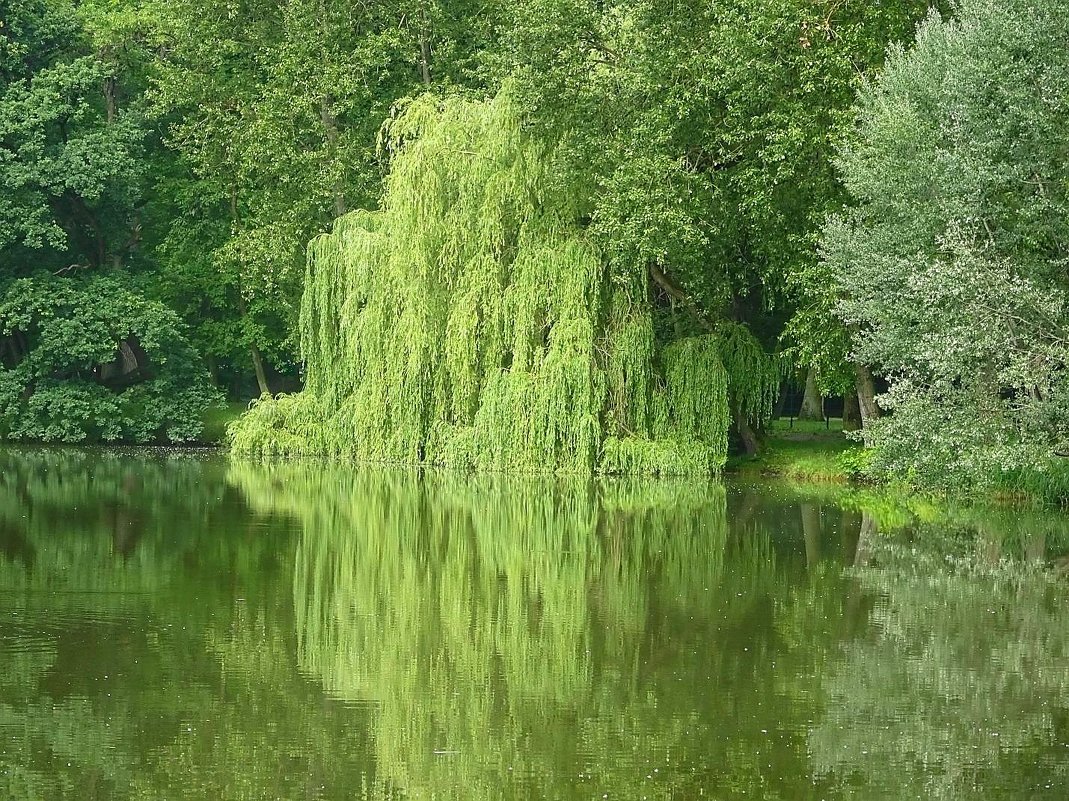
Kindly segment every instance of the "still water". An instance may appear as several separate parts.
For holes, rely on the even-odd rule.
[[[230,800],[261,799],[890,799],[1069,799],[1069,527],[1065,516],[902,506],[872,495],[746,484],[597,483],[344,469],[316,464],[256,465],[183,454],[0,450],[0,799]]]

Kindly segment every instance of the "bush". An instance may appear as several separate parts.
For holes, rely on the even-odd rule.
[[[74,279],[44,275],[14,280],[0,287],[0,436],[13,441],[58,442],[185,442],[200,435],[203,411],[221,398],[189,342],[179,318],[167,308],[128,289],[116,275]]]

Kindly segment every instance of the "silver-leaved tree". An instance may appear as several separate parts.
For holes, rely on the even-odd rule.
[[[965,0],[952,21],[933,16],[922,25],[914,48],[892,52],[882,77],[862,93],[857,133],[838,163],[857,205],[828,224],[823,246],[830,273],[838,276],[839,314],[856,334],[854,344],[861,362],[877,366],[890,382],[881,404],[892,414],[866,430],[866,440],[877,446],[874,468],[883,474],[928,485],[981,487],[1022,472],[1051,471],[1069,430],[1066,363],[1069,358],[1069,313],[1065,301],[1069,239],[1069,126],[1069,1]]]

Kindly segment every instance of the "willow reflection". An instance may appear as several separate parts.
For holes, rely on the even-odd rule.
[[[610,765],[613,754],[639,752],[699,764],[707,760],[709,715],[699,714],[671,689],[706,681],[716,662],[715,643],[650,623],[665,616],[723,615],[740,586],[770,580],[776,566],[766,540],[729,543],[723,487],[706,484],[592,484],[553,480],[363,472],[285,465],[233,466],[232,478],[263,509],[285,509],[302,520],[303,533],[297,548],[294,587],[299,663],[334,696],[375,706],[374,740],[382,793],[392,786],[418,797],[502,797],[502,786],[537,775],[544,795],[555,794],[544,782],[559,782],[557,798]],[[710,650],[708,663],[680,656]],[[692,771],[678,771],[678,782],[696,781]],[[732,559],[747,561],[746,570],[731,571]]]

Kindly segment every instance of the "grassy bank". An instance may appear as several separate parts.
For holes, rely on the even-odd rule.
[[[827,423],[782,419],[774,422],[770,428],[764,448],[760,454],[752,457],[738,456],[729,460],[726,471],[738,475],[755,475],[780,477],[796,481],[844,484],[859,478],[864,455],[862,446],[847,439],[841,428],[841,420],[833,419]]]
[[[202,414],[203,429],[198,442],[207,445],[219,445],[224,444],[227,426],[248,408],[248,403],[244,401],[228,402],[225,406],[210,407]]]
[[[774,422],[767,434],[766,445],[759,455],[752,457],[739,456],[730,458],[725,471],[736,475],[776,477],[807,484],[873,484],[863,475],[868,453],[859,444],[846,438],[839,419],[832,419],[829,424],[782,419]],[[899,486],[894,491],[912,495],[953,496],[974,501],[984,501],[1015,505],[1024,504],[1063,508],[1069,506],[1069,458],[1058,457],[1035,465],[1026,470],[1007,471],[996,477],[981,490],[954,492],[925,491],[920,488]]]

